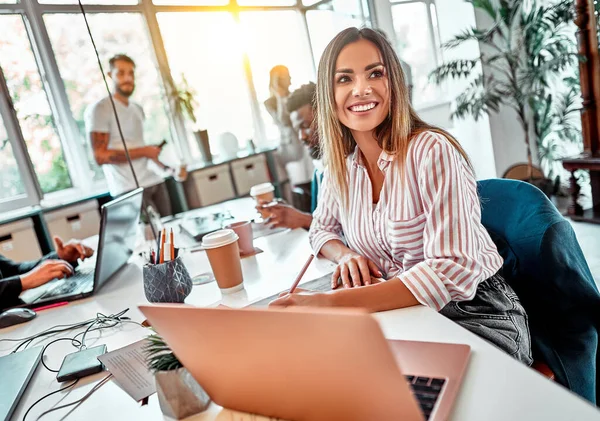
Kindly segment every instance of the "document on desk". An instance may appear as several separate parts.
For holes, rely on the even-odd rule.
[[[118,385],[136,401],[138,401],[151,395],[156,392],[156,387],[153,374],[147,367],[145,356],[143,351],[148,342],[144,339],[130,345],[102,355],[98,357],[115,379]]]

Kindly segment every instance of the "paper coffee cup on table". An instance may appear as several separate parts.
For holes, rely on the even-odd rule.
[[[238,291],[243,289],[243,280],[238,242],[238,236],[232,229],[224,229],[204,236],[202,242],[202,247],[206,252],[216,281],[222,293],[226,294]]]

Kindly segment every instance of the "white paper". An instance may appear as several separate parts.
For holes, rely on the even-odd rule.
[[[153,374],[148,368],[143,351],[148,342],[144,339],[130,345],[102,355],[98,358],[105,366],[110,373],[114,376],[115,380],[124,391],[130,395],[135,401],[139,401],[144,398],[149,396],[156,392],[156,387]]]

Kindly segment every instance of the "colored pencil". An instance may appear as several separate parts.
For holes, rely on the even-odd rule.
[[[166,229],[164,228],[163,227],[161,244],[160,257],[160,262],[158,263],[164,263],[164,249],[166,241]]]
[[[315,255],[311,254],[301,270],[298,275],[295,281],[290,289],[289,294],[292,294],[295,290],[306,271],[311,263]]]
[[[175,259],[174,240],[174,237],[173,230],[171,227],[170,234],[170,259],[173,260]]]
[[[43,306],[37,307],[38,308],[33,308],[33,311],[37,312],[57,307],[64,306],[69,304],[69,302],[65,301],[61,302],[59,302]]]

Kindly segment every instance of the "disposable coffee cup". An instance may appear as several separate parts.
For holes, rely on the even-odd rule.
[[[261,205],[269,203],[274,200],[274,187],[272,183],[264,183],[253,186],[250,191],[250,195],[255,199],[257,205]]]
[[[250,254],[254,252],[253,235],[252,226],[250,221],[245,221],[241,222],[237,222],[228,225],[224,228],[233,230],[239,237],[238,241],[238,245],[239,249],[241,255],[245,255]]]
[[[239,237],[232,229],[224,229],[204,236],[202,242],[202,247],[206,252],[216,281],[222,293],[226,294],[235,292],[243,289],[243,280],[238,242]]]

